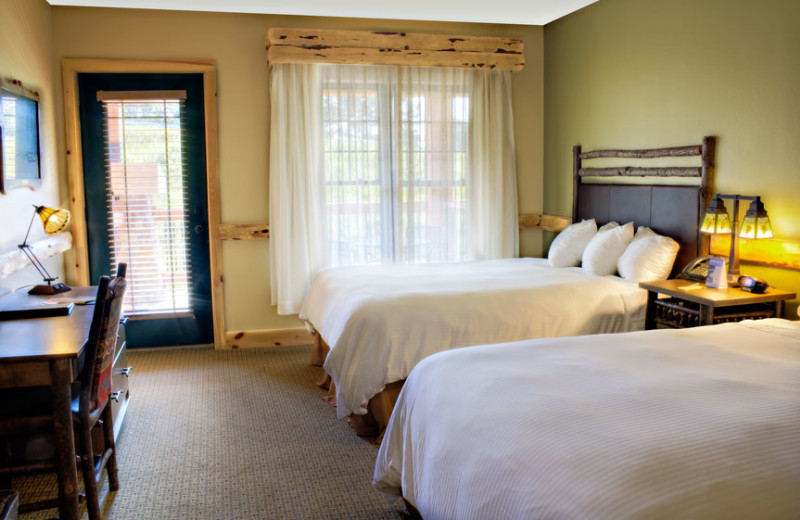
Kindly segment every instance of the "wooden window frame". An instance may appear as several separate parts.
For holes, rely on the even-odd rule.
[[[89,271],[87,227],[85,215],[84,176],[78,100],[78,73],[194,73],[203,75],[208,209],[208,221],[212,309],[215,349],[225,348],[225,337],[220,232],[220,207],[218,161],[217,77],[215,63],[208,61],[186,62],[113,59],[87,59],[65,58],[62,62],[62,72],[65,118],[68,185],[71,211],[74,259],[73,274],[75,282],[79,285],[91,284]]]

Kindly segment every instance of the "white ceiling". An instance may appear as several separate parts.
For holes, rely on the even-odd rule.
[[[53,6],[66,6],[108,7],[223,12],[320,16],[365,18],[419,20],[536,25],[544,25],[598,0],[505,0],[496,3],[483,0],[311,0],[113,0],[47,0]]]

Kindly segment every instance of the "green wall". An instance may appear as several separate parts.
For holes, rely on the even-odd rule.
[[[584,149],[658,147],[698,143],[705,134],[718,136],[715,192],[763,196],[777,238],[800,241],[800,32],[800,2],[793,0],[603,0],[545,26],[544,210],[548,214],[570,215],[572,198],[571,148],[580,143]],[[775,286],[800,293],[800,271],[743,264],[742,271],[762,276]],[[788,314],[796,319],[797,299],[788,306]]]

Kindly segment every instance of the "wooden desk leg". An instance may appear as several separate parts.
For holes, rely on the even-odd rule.
[[[53,392],[53,409],[58,477],[59,499],[59,516],[61,520],[78,520],[77,468],[71,407],[71,373],[69,360],[55,360],[50,362],[50,373]]]
[[[714,307],[707,305],[702,305],[702,303],[699,307],[699,320],[701,326],[708,325],[712,325],[714,318]]]
[[[658,293],[654,291],[648,291],[647,296],[646,312],[645,321],[645,330],[651,330],[656,328],[655,313],[655,300],[657,299]]]
[[[775,317],[778,318],[783,318],[784,316],[784,308],[785,302],[782,300],[780,300],[776,302],[776,312]]]

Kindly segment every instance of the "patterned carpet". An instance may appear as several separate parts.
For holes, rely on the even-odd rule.
[[[158,349],[130,351],[132,400],[118,444],[121,489],[109,495],[105,476],[103,480],[104,518],[108,520],[249,519],[408,519],[402,500],[392,504],[370,486],[377,447],[355,435],[346,423],[335,418],[335,410],[322,400],[323,392],[312,383],[322,370],[309,364],[310,346],[232,351],[215,351],[209,348]],[[45,493],[53,478],[15,479],[15,483],[25,497]],[[20,516],[25,520],[51,519],[58,511],[50,510]]]

